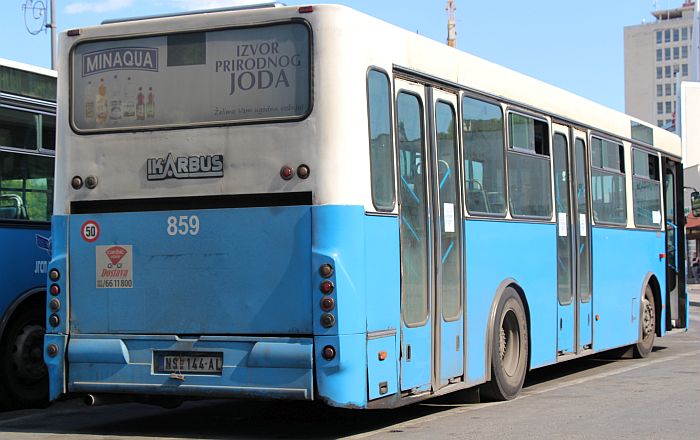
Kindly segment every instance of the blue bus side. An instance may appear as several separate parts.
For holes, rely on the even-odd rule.
[[[644,283],[648,275],[655,275],[662,290],[660,307],[657,303],[657,310],[661,311],[656,328],[664,334],[663,325],[657,325],[664,322],[665,304],[665,259],[659,256],[665,253],[665,234],[657,231],[630,230],[594,227],[592,233],[593,313],[594,319],[599,319],[593,323],[593,346],[596,352],[631,344],[639,340],[640,320],[640,299],[643,294]]]
[[[400,249],[398,216],[367,215],[362,206],[314,206],[310,208],[310,222],[302,221],[294,233],[306,238],[310,228],[309,267],[303,263],[301,269],[309,271],[310,280],[301,284],[304,296],[296,298],[311,309],[310,334],[255,336],[220,335],[188,341],[166,334],[154,336],[106,332],[99,334],[72,334],[68,343],[65,310],[60,313],[61,325],[46,336],[46,343],[56,343],[59,356],[46,358],[51,376],[51,398],[59,397],[68,383],[68,391],[202,395],[236,397],[270,397],[308,399],[315,395],[333,406],[367,407],[370,400],[397,395],[400,388],[401,307]],[[488,322],[500,288],[509,283],[517,284],[524,294],[530,317],[531,369],[557,362],[556,226],[552,224],[469,219],[465,221],[466,321],[466,382],[474,386],[487,380]],[[646,276],[653,273],[663,287],[664,263],[657,250],[663,251],[663,235],[657,232],[593,228],[594,313],[602,317],[594,326],[593,348],[597,351],[634,343],[639,337],[639,297]],[[183,384],[153,372],[150,364],[152,350],[183,350],[188,348],[223,351],[227,368],[223,377],[195,376]],[[202,226],[215,221],[232,228],[267,223],[263,218],[250,222],[257,215],[291,219],[305,218],[294,214],[300,207],[252,211],[243,215],[234,210],[197,210]],[[75,236],[84,218],[59,216],[54,219],[55,256],[51,265],[66,274],[69,229]],[[331,263],[336,270],[332,276],[335,325],[327,329],[321,325],[320,265]],[[120,214],[101,217],[104,237],[111,244],[119,244],[118,237],[110,238],[108,227],[119,228]],[[141,230],[128,233],[135,237],[148,231],[148,215],[167,216],[171,213],[139,213]],[[94,290],[94,277],[75,284],[98,296],[105,293]],[[94,273],[94,250],[83,257],[87,275]],[[254,236],[238,235],[238,248],[253,247]],[[323,359],[322,350],[328,344],[337,350],[333,360]],[[70,345],[68,371],[62,363],[66,344]],[[65,276],[59,283],[63,292],[69,291]],[[290,260],[288,268],[292,271],[298,262]],[[133,266],[142,267],[136,253]],[[83,311],[91,304],[83,297]],[[283,307],[276,319],[284,319]],[[295,289],[287,289],[288,295],[295,295]]]
[[[511,281],[523,289],[530,314],[530,352],[532,368],[555,363],[557,350],[556,329],[557,312],[556,269],[556,230],[554,224],[531,223],[484,220],[467,220],[465,224],[466,250],[467,314],[467,377],[469,383],[476,384],[486,381],[486,351],[490,345],[487,335],[492,306],[500,286]]]
[[[7,319],[10,308],[15,306],[20,297],[27,293],[37,289],[44,289],[46,282],[46,270],[49,257],[48,249],[41,249],[37,244],[37,236],[49,239],[49,227],[30,227],[14,226],[10,227],[2,225],[0,229],[0,325]]]

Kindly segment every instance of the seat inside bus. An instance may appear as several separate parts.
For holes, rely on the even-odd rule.
[[[28,219],[22,199],[18,195],[10,194],[0,195],[0,219]]]

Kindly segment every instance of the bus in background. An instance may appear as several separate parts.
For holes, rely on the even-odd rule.
[[[53,202],[56,95],[56,71],[0,59],[0,409],[48,405],[48,375],[43,359],[43,344],[45,321],[46,274],[50,253],[50,224]]]
[[[644,357],[651,352],[655,337],[687,325],[682,246],[680,142],[677,136],[579,97],[341,6],[263,7],[116,21],[61,34],[57,177],[45,347],[52,400],[68,392],[143,400],[232,397],[317,400],[345,408],[387,408],[478,385],[494,399],[511,399],[519,393],[528,370],[624,346]]]

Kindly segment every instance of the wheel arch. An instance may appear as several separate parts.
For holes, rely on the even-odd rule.
[[[486,353],[485,360],[485,382],[491,381],[491,360],[493,347],[491,343],[496,316],[495,315],[502,296],[507,288],[513,288],[520,298],[524,308],[527,321],[528,335],[528,347],[532,347],[531,336],[531,318],[529,306],[524,290],[516,280],[512,278],[507,278],[501,282],[496,290],[490,309],[485,342]],[[530,371],[531,359],[531,349],[528,349],[527,370]]]
[[[661,337],[661,313],[663,308],[660,284],[658,279],[654,273],[649,272],[646,275],[642,284],[640,295],[640,312],[638,316],[640,316],[639,337],[640,341],[642,337],[641,318],[643,309],[642,308],[642,298],[644,298],[645,291],[647,286],[651,287],[654,298],[655,328],[656,337],[657,336]]]
[[[5,331],[9,322],[16,313],[31,307],[35,302],[37,306],[41,307],[45,306],[45,302],[46,286],[32,288],[26,291],[16,298],[9,306],[0,320],[0,341],[2,341]]]

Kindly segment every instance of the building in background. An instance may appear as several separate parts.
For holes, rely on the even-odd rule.
[[[692,36],[694,5],[694,1],[687,1],[679,7],[665,10],[658,10],[652,13],[656,21],[624,28],[625,98],[625,112],[655,125],[670,128],[674,126],[675,120],[677,95],[680,91],[680,82],[689,80],[691,73]]]

